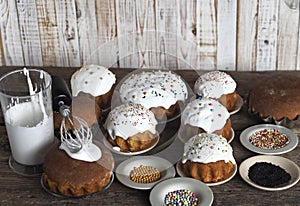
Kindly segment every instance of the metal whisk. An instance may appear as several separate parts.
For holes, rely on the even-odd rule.
[[[72,102],[71,94],[67,86],[65,80],[60,77],[56,76],[52,76],[52,90],[53,106],[53,110],[59,112],[63,118],[60,126],[60,130],[61,142],[69,149],[71,153],[76,153],[80,151],[83,147],[83,145],[89,145],[92,141],[92,133],[87,123],[82,119],[72,114],[70,110],[70,106]]]

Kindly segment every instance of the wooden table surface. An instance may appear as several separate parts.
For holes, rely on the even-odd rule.
[[[150,205],[149,198],[150,190],[138,190],[127,187],[120,183],[116,178],[110,187],[106,190],[84,198],[59,198],[52,196],[43,190],[40,184],[40,177],[25,177],[14,173],[8,166],[8,159],[11,153],[5,127],[1,112],[0,121],[0,205],[73,205],[77,204],[92,205]],[[211,187],[214,195],[213,206],[222,205],[278,205],[282,206],[287,205],[300,205],[300,183],[287,190],[272,192],[265,191],[254,188],[243,181],[238,172],[234,178],[225,184]],[[279,72],[262,72],[258,73],[244,72],[229,72],[237,82],[238,86],[237,90],[239,95],[245,100],[242,109],[237,113],[231,116],[232,126],[235,132],[235,137],[231,144],[233,148],[235,157],[238,165],[244,160],[250,157],[257,155],[243,147],[239,140],[240,133],[245,129],[250,126],[261,123],[259,120],[252,116],[247,111],[247,98],[249,90],[256,81],[267,78],[271,75],[279,75],[283,73]],[[59,75],[69,81],[71,75],[77,68],[43,68],[51,74]],[[192,87],[198,75],[206,71],[197,72],[188,70],[175,71],[182,76],[188,83]],[[279,156],[285,157],[293,161],[300,166],[300,148],[299,144],[295,150]],[[116,74],[118,81],[131,70],[126,69],[110,69]],[[0,75],[16,68],[1,67],[0,70]],[[295,75],[300,76],[300,72],[291,72]]]

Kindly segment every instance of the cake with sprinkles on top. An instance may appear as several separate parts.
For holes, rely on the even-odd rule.
[[[207,132],[208,133],[213,133],[224,136],[228,142],[232,136],[230,115],[227,109],[221,104],[218,101],[211,99],[199,97],[187,104],[187,105],[182,113],[181,118],[181,125],[179,131],[179,138],[185,142],[191,137],[199,133]]]
[[[197,97],[201,96],[202,97],[206,97],[211,98],[217,100],[227,108],[227,110],[231,111],[234,107],[237,102],[238,98],[238,96],[236,92],[236,89],[237,85],[234,79],[228,74],[222,71],[212,71],[210,72],[204,73],[203,75],[199,76],[194,85],[194,91]]]
[[[116,79],[115,75],[108,68],[101,66],[92,64],[83,67],[78,70],[74,73],[71,78],[71,90],[73,96],[84,95],[89,95],[96,98],[95,99],[96,102],[103,111],[109,108],[111,104],[111,100],[113,92],[115,87]]]
[[[184,101],[185,102],[188,97],[188,92],[187,87],[185,83],[180,76],[170,71],[153,70],[149,71],[143,71],[134,73],[124,80],[120,87],[120,94],[121,102],[125,103],[130,102],[142,105],[153,112],[158,121],[169,119],[176,116],[176,115],[180,114],[180,107]]]
[[[205,183],[216,183],[228,179],[234,172],[236,162],[235,161],[232,148],[227,142],[225,138],[222,137],[215,134],[201,133],[196,135],[189,139],[189,141],[185,143],[184,147],[184,151],[181,162],[181,166],[184,174],[189,177],[197,179]]]
[[[104,126],[108,134],[108,139],[111,144],[120,148],[120,151],[125,152],[137,152],[145,150],[150,148],[155,145],[158,141],[159,135],[156,129],[157,122],[153,113],[148,109],[139,104],[130,103],[126,103],[116,107],[112,110],[110,112],[107,118]]]

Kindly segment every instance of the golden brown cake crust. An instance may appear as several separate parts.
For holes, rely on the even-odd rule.
[[[154,114],[157,120],[160,121],[165,121],[174,117],[175,117],[180,114],[181,110],[180,106],[180,102],[177,102],[168,109],[166,109],[162,107],[153,107],[149,109],[154,113]]]
[[[54,144],[47,154],[45,158],[44,165],[44,181],[51,191],[66,196],[81,196],[88,195],[92,193],[96,192],[102,189],[109,184],[113,171],[114,166],[114,162],[113,157],[110,151],[101,143],[97,143],[101,150],[102,154],[101,159],[96,162],[87,162],[74,159],[70,158],[64,151],[59,149],[59,144]]]
[[[181,139],[185,141],[188,141],[189,138],[199,133],[208,132],[206,131],[205,131],[201,128],[200,128],[186,124],[180,132]],[[231,129],[231,120],[229,119],[227,119],[225,124],[223,128],[219,130],[214,131],[211,133],[217,134],[222,136],[228,141],[230,140],[232,136]]]
[[[233,93],[227,94],[222,95],[218,100],[221,104],[225,106],[228,111],[231,111],[237,102],[238,98],[238,96],[235,90]]]
[[[222,181],[227,179],[233,174],[234,170],[234,165],[230,160],[227,164],[224,160],[221,160],[216,162],[206,163],[193,162],[189,160],[188,161],[184,163],[185,164],[180,163],[182,168],[185,175],[197,179],[206,183],[214,183]]]
[[[126,140],[121,137],[119,137],[117,136],[114,140],[110,137],[108,137],[109,142],[115,146],[121,147],[120,148],[120,150],[124,152],[136,152],[145,150],[151,147],[157,142],[158,136],[159,135],[155,135],[148,131],[146,131],[142,133],[139,133],[131,137],[130,137]]]
[[[258,83],[251,90],[249,94],[249,106],[250,112],[258,113],[260,117],[265,118],[270,116],[276,120],[280,120],[286,117],[291,120],[294,120],[300,113],[300,78],[289,74],[283,74],[279,75],[275,74],[270,76],[268,79]]]

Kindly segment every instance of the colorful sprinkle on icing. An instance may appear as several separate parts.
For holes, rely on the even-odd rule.
[[[107,68],[100,66],[91,64],[81,68],[74,73],[71,78],[71,86],[72,94],[73,96],[77,96],[80,92],[88,93],[92,95],[93,96],[99,96],[108,92],[116,82],[116,78],[114,74]]]
[[[173,73],[169,71],[151,70],[153,71],[143,71],[139,73],[133,74],[127,79],[124,81],[120,87],[120,93],[121,101],[125,103],[130,102],[141,104],[147,108],[158,107],[162,106],[166,109],[173,105],[178,101],[185,101],[188,96],[187,87],[186,85],[179,75]]]
[[[188,103],[183,112],[181,116],[181,121],[183,125],[187,125],[188,124],[192,126],[199,127],[205,130],[206,132],[211,133],[224,127],[225,124],[230,115],[228,111],[222,104],[215,100],[206,98],[198,98]]]
[[[196,194],[187,189],[178,189],[180,190],[175,190],[170,192],[166,194],[164,201],[165,204],[169,206],[196,206],[198,203],[199,199]]]
[[[233,152],[232,148],[225,138],[221,136],[215,134],[205,133],[200,133],[192,137],[185,143],[183,157],[182,156],[182,161],[183,165],[187,160],[189,160],[193,162],[198,162],[205,163],[216,162],[220,160],[224,160],[226,162],[230,161],[234,164],[235,164],[235,160],[233,156]]]
[[[278,149],[283,147],[287,145],[290,141],[286,134],[281,133],[279,130],[275,129],[265,129],[257,131],[249,137],[249,142],[255,146],[264,149]]]
[[[204,74],[199,77],[196,81],[194,87],[194,92],[200,96],[213,98],[217,98],[221,97],[222,96],[220,95],[233,93],[235,90],[237,85],[233,78],[228,74],[224,72],[220,71],[212,71]]]
[[[153,113],[148,109],[139,104],[130,103],[126,103],[114,108],[109,114],[107,119],[105,123],[105,127],[113,140],[117,136],[124,138],[125,140],[129,137],[135,135],[135,134],[144,132],[148,130],[153,134],[156,134],[156,128],[157,122]]]

